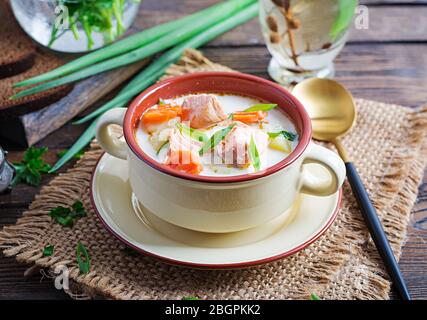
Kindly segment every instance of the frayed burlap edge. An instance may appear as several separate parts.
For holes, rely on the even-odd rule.
[[[74,194],[81,193],[82,188],[88,192],[92,168],[102,152],[94,142],[89,150],[75,167],[60,175],[43,188],[32,204],[15,225],[5,227],[0,233],[0,247],[6,256],[15,256],[18,261],[34,265],[30,270],[34,271],[37,267],[47,268],[52,272],[58,265],[68,265],[72,283],[68,292],[74,298],[83,299],[101,296],[122,299],[132,298],[131,294],[122,294],[123,285],[108,277],[101,277],[94,271],[81,276],[74,260],[59,260],[53,257],[43,257],[40,248],[32,248],[32,242],[43,237],[44,231],[51,225],[51,218],[45,213],[46,208],[58,206],[56,200],[72,201]],[[304,267],[304,272],[315,277],[316,281],[303,287],[295,286],[289,297],[296,299],[307,298],[309,292],[316,292],[324,298],[337,299],[335,298],[384,299],[388,298],[390,285],[371,240],[361,244],[360,239],[352,234],[344,234],[334,233],[334,225],[327,233],[334,238],[321,251],[334,250],[315,266]],[[395,254],[399,258],[406,235],[406,229],[412,207],[417,195],[417,187],[422,178],[427,156],[427,143],[424,139],[427,128],[427,106],[413,111],[409,109],[410,117],[408,125],[408,141],[404,144],[396,142],[396,146],[389,149],[394,151],[389,154],[384,164],[387,170],[385,175],[383,171],[374,177],[382,188],[378,188],[379,192],[370,195],[377,200],[375,204],[378,210],[386,213],[381,216],[386,231],[390,237]],[[212,63],[196,50],[189,50],[177,64],[168,69],[166,76],[173,76],[191,72],[220,70],[225,71],[233,71],[226,67]],[[362,224],[353,224],[348,226],[352,232],[363,233],[363,239],[370,239],[365,228],[361,228]],[[354,259],[361,260],[365,268],[361,270],[354,270]],[[350,288],[359,292],[341,292],[340,288]],[[418,150],[402,147],[419,145]],[[358,103],[375,103],[358,99]],[[90,203],[84,203],[86,208],[91,208]]]
[[[394,146],[390,147],[388,155],[383,164],[386,172],[378,173],[373,177],[381,187],[376,190],[370,190],[370,198],[375,199],[374,203],[395,255],[399,261],[407,234],[407,226],[410,220],[411,209],[415,204],[418,193],[418,187],[422,181],[427,163],[427,105],[410,111],[411,116],[408,125],[408,134],[405,144],[397,140]],[[375,246],[363,222],[361,214],[356,218],[360,223],[351,223],[347,227],[355,233],[361,233],[367,241],[363,243],[358,242],[356,238],[346,238],[346,256],[349,257],[337,275],[321,293],[323,297],[336,298],[352,298],[355,290],[359,299],[388,299],[391,285],[389,278],[383,266]],[[338,288],[352,288],[353,292],[339,292]],[[410,146],[418,145],[420,147],[411,150]],[[365,103],[376,104],[373,100]],[[343,188],[348,188],[347,183]],[[364,268],[360,269],[361,264]]]

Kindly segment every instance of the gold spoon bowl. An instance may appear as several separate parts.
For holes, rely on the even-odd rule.
[[[330,142],[335,145],[341,157],[346,162],[350,162],[349,158],[342,145],[339,139],[350,131],[356,122],[356,108],[351,93],[338,82],[328,79],[313,78],[304,81],[300,83],[294,88],[292,93],[299,99],[304,106],[310,117],[312,122],[313,134],[313,138],[317,140]]]

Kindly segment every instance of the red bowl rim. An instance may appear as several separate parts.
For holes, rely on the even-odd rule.
[[[90,189],[90,200],[95,213],[104,227],[115,237],[129,247],[142,254],[171,265],[194,268],[201,269],[237,269],[251,267],[272,262],[292,255],[304,249],[320,238],[330,227],[336,219],[338,214],[340,211],[342,203],[343,194],[342,187],[338,191],[338,200],[334,211],[320,231],[301,244],[289,250],[273,256],[261,259],[249,261],[233,263],[217,264],[212,263],[206,264],[190,262],[168,258],[140,248],[134,245],[125,239],[112,228],[103,218],[95,204],[93,186],[95,174],[98,168],[100,162],[106,153],[103,153],[98,159],[91,176]]]
[[[289,92],[284,88],[277,84],[265,79],[251,75],[235,72],[200,72],[191,74],[173,77],[157,83],[148,88],[136,97],[131,103],[125,115],[123,126],[124,134],[125,139],[131,151],[141,160],[158,171],[175,177],[193,181],[217,183],[244,182],[268,176],[285,168],[297,160],[304,152],[311,140],[312,134],[311,120],[302,104]],[[142,150],[137,143],[134,135],[133,122],[133,115],[136,110],[142,101],[159,89],[171,85],[176,82],[192,80],[196,81],[201,78],[207,77],[216,77],[229,78],[231,81],[237,79],[249,80],[256,85],[263,85],[270,88],[274,91],[278,91],[286,96],[296,108],[302,124],[302,129],[299,138],[299,143],[293,152],[280,162],[264,170],[254,173],[225,177],[218,177],[195,175],[177,171],[163,164],[159,163],[153,159]]]

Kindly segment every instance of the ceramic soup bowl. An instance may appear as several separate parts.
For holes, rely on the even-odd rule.
[[[118,108],[108,111],[99,119],[97,127],[97,139],[104,150],[114,156],[128,161],[130,185],[134,193],[144,209],[170,223],[186,228],[203,232],[219,233],[232,232],[248,229],[265,223],[279,216],[291,208],[300,192],[320,196],[330,195],[338,191],[346,175],[344,163],[334,152],[311,142],[311,123],[309,117],[301,103],[286,90],[280,86],[269,81],[253,76],[240,73],[226,72],[207,72],[176,77],[157,83],[143,92],[133,101],[128,109]],[[189,94],[211,92],[243,95],[278,104],[292,121],[297,129],[299,137],[299,145],[284,160],[264,170],[255,173],[233,176],[214,177],[182,173],[156,161],[146,154],[136,142],[135,131],[144,110],[156,104],[160,98],[168,99]],[[112,124],[123,126],[124,139],[119,139],[111,134],[107,127]],[[317,175],[315,171],[308,169],[310,163],[317,163],[327,169],[330,174]]]

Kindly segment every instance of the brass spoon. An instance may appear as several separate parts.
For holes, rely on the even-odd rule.
[[[330,142],[334,144],[339,154],[345,163],[347,171],[347,177],[364,219],[379,253],[400,296],[405,300],[411,300],[408,290],[382,226],[375,209],[372,204],[354,165],[352,163],[340,140],[345,134],[349,132],[354,125],[356,120],[356,111],[354,102],[351,93],[341,85],[335,81],[328,79],[324,79],[315,78],[303,81],[295,86],[292,93],[302,102],[312,121],[313,138],[318,140]]]

